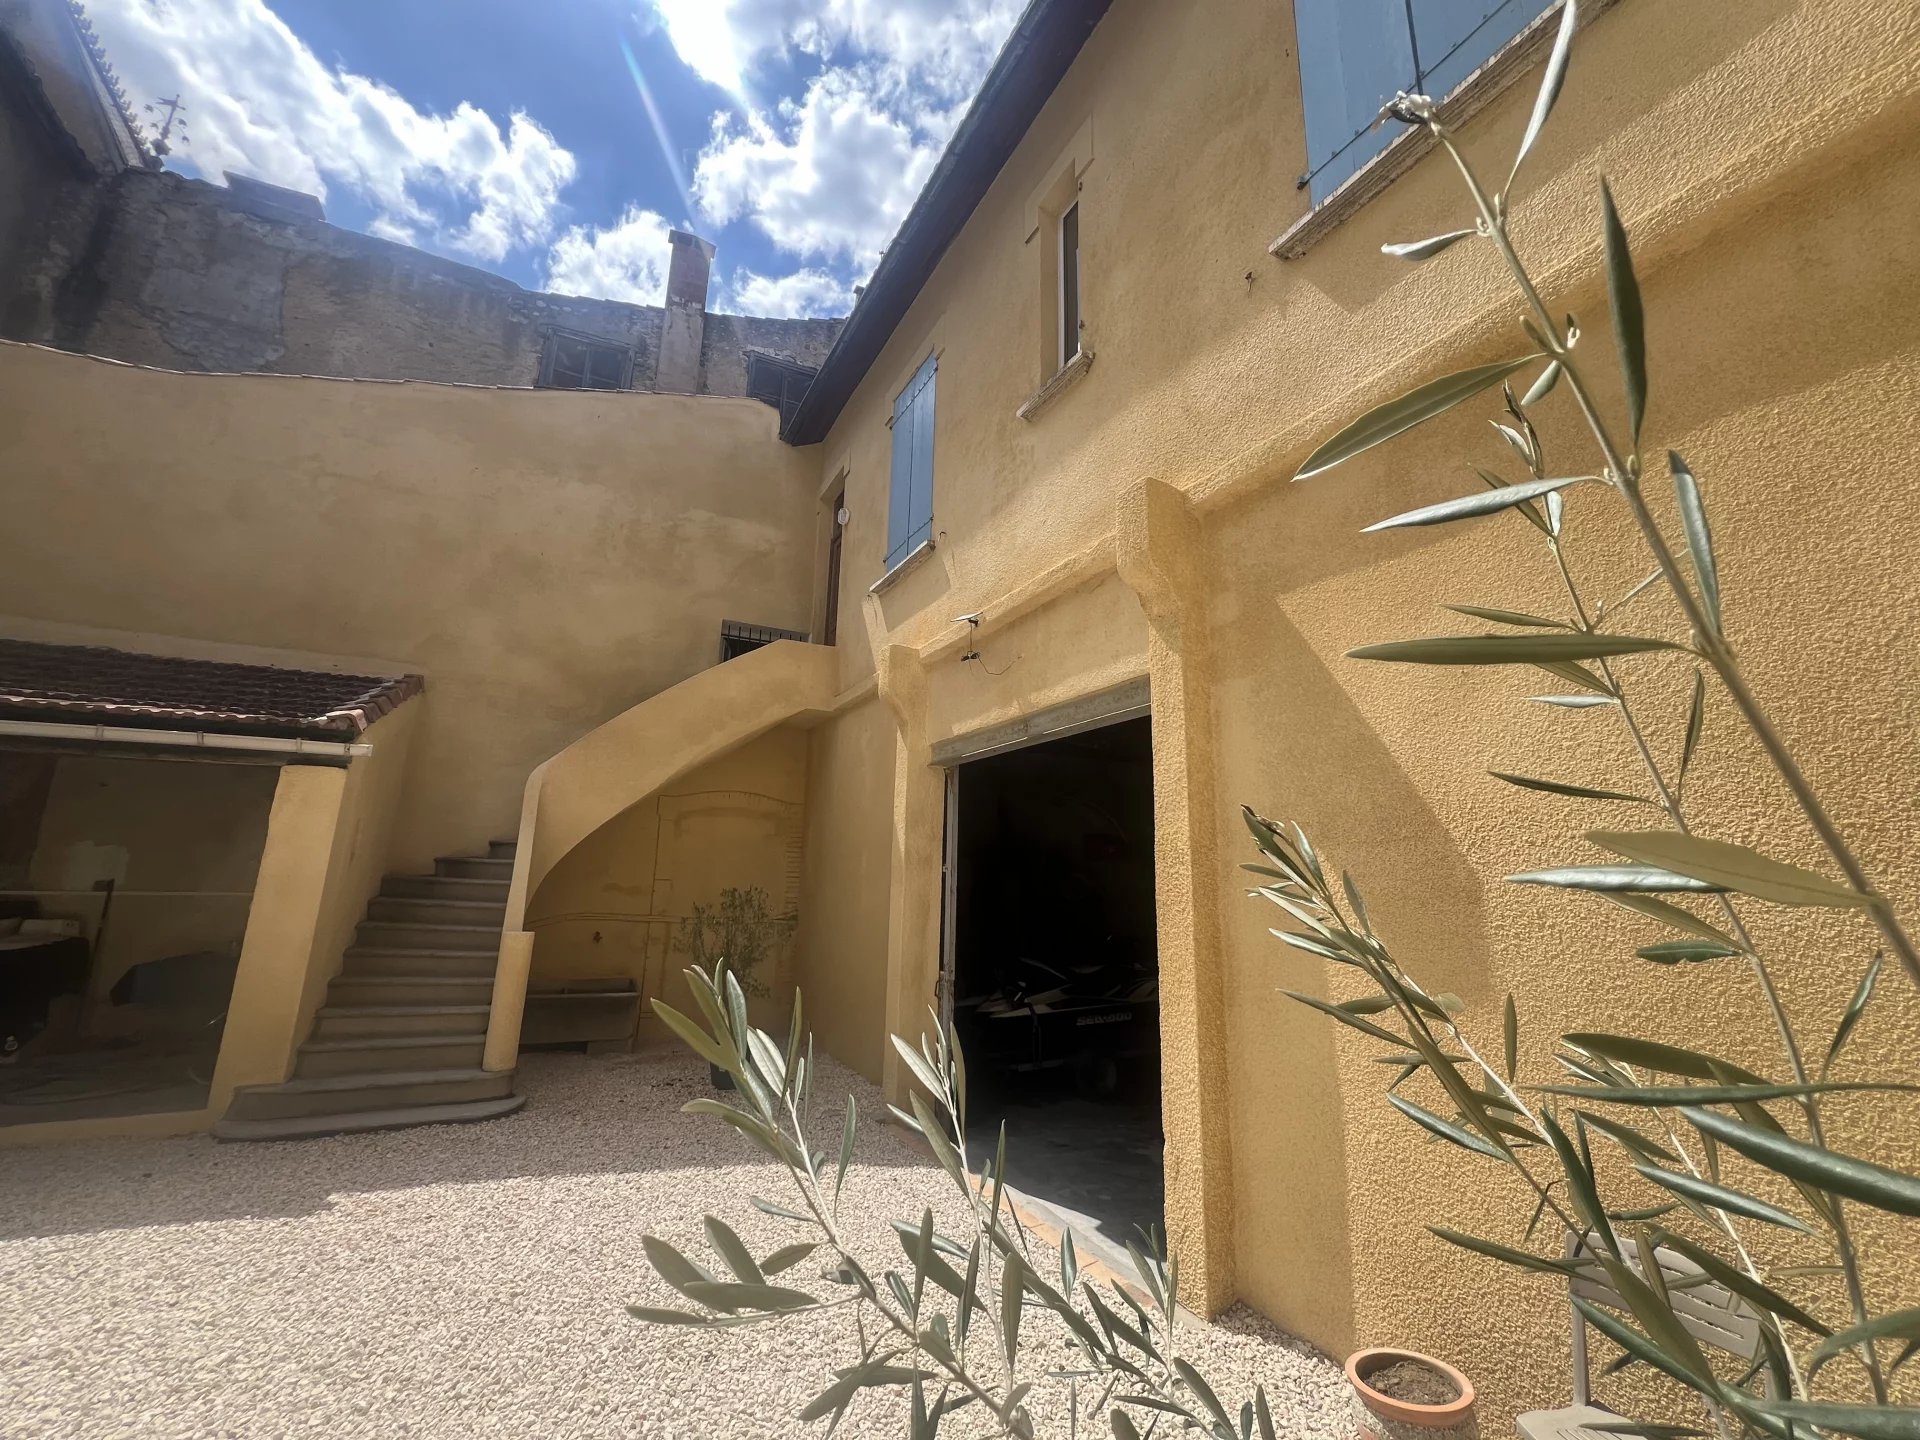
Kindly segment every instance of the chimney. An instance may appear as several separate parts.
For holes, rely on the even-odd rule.
[[[714,245],[686,231],[672,230],[669,235],[671,250],[663,328],[656,368],[654,390],[665,393],[693,394],[699,391],[705,312]]]

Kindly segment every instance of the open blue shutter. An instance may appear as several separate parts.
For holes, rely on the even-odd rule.
[[[1400,127],[1390,124],[1370,129],[1381,106],[1400,90],[1416,89],[1416,73],[1407,21],[1407,0],[1294,0],[1312,197],[1316,205],[1390,142]],[[1415,0],[1415,12],[1431,0]]]
[[[1552,4],[1552,0],[1414,0],[1411,10],[1424,92],[1437,98],[1448,95]]]
[[[896,400],[893,413],[891,481],[889,502],[888,549],[885,565],[890,570],[931,536],[936,362],[932,356]]]
[[[893,418],[891,471],[889,501],[888,546],[884,567],[890,570],[907,551],[906,538],[912,530],[911,511],[913,435],[912,386],[896,398]]]

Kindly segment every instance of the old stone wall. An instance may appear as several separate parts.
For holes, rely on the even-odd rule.
[[[748,317],[708,313],[705,318],[701,368],[703,392],[712,394],[739,395],[747,394],[746,351],[752,348],[818,368],[834,341],[843,322],[839,319],[779,319]]]
[[[531,292],[501,277],[409,247],[284,212],[265,213],[229,189],[173,174],[130,170],[67,203],[54,224],[58,239],[27,264],[0,270],[0,291],[11,294],[0,335],[120,360],[184,371],[259,372],[512,386],[536,384],[548,333],[555,328],[590,335],[633,350],[632,388],[652,389],[664,317],[660,307]],[[816,364],[838,330],[835,322],[709,318],[703,393],[745,394],[744,358],[727,348],[735,331],[754,336],[750,342]]]

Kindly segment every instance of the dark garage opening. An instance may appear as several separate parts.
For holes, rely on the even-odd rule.
[[[976,1164],[991,1160],[1002,1119],[1008,1135],[1008,1183],[1083,1238],[1121,1246],[1164,1217],[1150,720],[1144,716],[960,765],[954,788],[953,969],[954,1023],[968,1062],[969,1151]]]

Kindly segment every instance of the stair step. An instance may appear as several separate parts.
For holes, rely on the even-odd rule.
[[[517,850],[517,840],[509,839],[505,840],[494,840],[489,843],[489,858],[511,860],[515,858]]]
[[[512,1073],[470,1069],[395,1071],[295,1079],[282,1084],[243,1086],[236,1090],[225,1118],[236,1121],[282,1119],[451,1104],[503,1098],[512,1092]]]
[[[316,1012],[312,1038],[320,1041],[369,1037],[485,1035],[490,1008],[488,1004],[468,1005],[325,1007]]]
[[[496,970],[498,955],[497,946],[484,951],[471,949],[456,950],[355,945],[346,951],[341,975],[343,979],[414,977],[483,978],[490,982]]]
[[[510,1114],[524,1106],[525,1097],[511,1094],[504,1097],[466,1102],[280,1119],[242,1120],[222,1119],[211,1129],[214,1139],[232,1141],[286,1140],[426,1125],[476,1122]]]
[[[367,919],[371,921],[463,926],[489,926],[497,931],[505,920],[505,900],[402,897],[382,895],[369,900]]]
[[[489,1004],[492,997],[492,975],[454,976],[426,974],[367,975],[344,972],[334,978],[329,987],[327,1005],[336,1008],[350,1008],[387,1006]]]
[[[364,947],[386,949],[417,949],[439,951],[498,954],[502,925],[497,921],[491,925],[427,923],[368,919],[361,922],[356,933],[357,944]]]
[[[441,878],[462,878],[511,881],[514,864],[514,859],[464,856],[439,857],[435,861],[435,875]]]
[[[510,876],[478,878],[438,875],[390,875],[384,878],[381,889],[382,896],[393,898],[439,900],[469,900],[501,905],[506,903],[510,889]]]
[[[334,1040],[310,1040],[300,1047],[295,1069],[295,1079],[419,1070],[469,1069],[481,1066],[485,1040],[484,1034],[471,1035],[362,1037]]]

